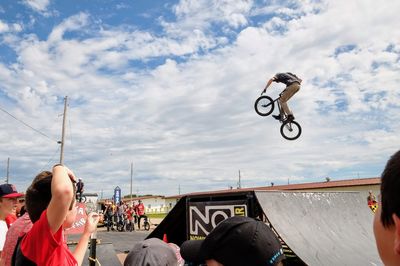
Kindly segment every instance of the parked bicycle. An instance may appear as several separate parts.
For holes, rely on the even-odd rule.
[[[149,216],[144,215],[146,216],[143,216],[144,220],[143,222],[143,226],[146,231],[149,231],[150,229],[150,221],[148,217]]]
[[[86,196],[85,196],[81,193],[78,194],[77,192],[76,197],[77,202],[81,203],[85,203],[87,199],[86,200]]]
[[[125,231],[126,223],[126,216],[124,215],[120,216],[118,216],[117,227],[117,231],[121,232],[124,231]]]
[[[287,119],[287,115],[283,115],[279,121],[282,123],[280,130],[281,135],[288,140],[295,140],[301,135],[302,131],[300,124],[293,120]],[[271,114],[274,110],[275,106],[275,101],[278,106],[278,110],[282,110],[279,101],[278,101],[281,95],[278,98],[274,99],[268,96],[260,94],[262,95],[255,101],[254,107],[256,112],[261,116],[267,116]]]
[[[126,230],[127,232],[131,232],[135,230],[135,225],[134,220],[130,219],[129,218],[126,222]]]
[[[113,221],[112,216],[110,216],[106,215],[105,218],[104,223],[107,228],[107,231],[110,231],[110,228],[113,232],[114,230]]]

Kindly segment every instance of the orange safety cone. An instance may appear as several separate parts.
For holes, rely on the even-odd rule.
[[[163,241],[166,243],[168,243],[167,235],[165,232],[163,236]]]

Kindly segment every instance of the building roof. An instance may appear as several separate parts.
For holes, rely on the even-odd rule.
[[[264,191],[285,190],[307,190],[327,188],[353,187],[355,186],[378,185],[381,183],[381,178],[377,177],[369,178],[352,179],[332,181],[319,182],[305,183],[282,185],[267,186],[247,188],[233,189],[229,189],[213,191],[196,192],[192,193],[170,196],[166,196],[165,199],[172,198],[178,198],[190,195],[190,196],[199,195],[207,193],[220,194],[224,193],[239,192],[251,191],[258,190]]]
[[[132,200],[135,201],[147,199],[156,198],[164,198],[164,196],[158,195],[150,195],[148,196],[142,196],[136,197],[132,197]],[[123,201],[130,201],[130,197],[128,196],[122,198]]]

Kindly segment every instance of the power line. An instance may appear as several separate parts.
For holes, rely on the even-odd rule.
[[[49,163],[53,162],[56,155],[57,154],[58,154],[60,150],[60,146],[59,145],[56,151],[51,157],[46,164],[43,165],[40,171],[44,171],[44,168],[47,166],[49,166],[50,169],[51,164]]]
[[[59,142],[51,138],[44,133],[34,128],[28,124],[14,116],[14,115],[11,114],[7,111],[1,107],[0,106],[0,110],[4,112],[10,116],[24,125],[38,133],[47,138],[53,141],[57,142]]]

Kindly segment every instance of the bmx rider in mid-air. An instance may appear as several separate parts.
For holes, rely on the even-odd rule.
[[[298,78],[295,74],[288,72],[285,73],[278,73],[268,81],[262,93],[265,93],[267,89],[271,84],[272,82],[283,83],[287,86],[286,87],[281,94],[279,101],[281,107],[279,111],[280,111],[280,115],[273,115],[274,118],[278,120],[283,120],[285,114],[288,121],[295,120],[292,111],[288,108],[287,102],[293,95],[299,91],[302,79]]]

